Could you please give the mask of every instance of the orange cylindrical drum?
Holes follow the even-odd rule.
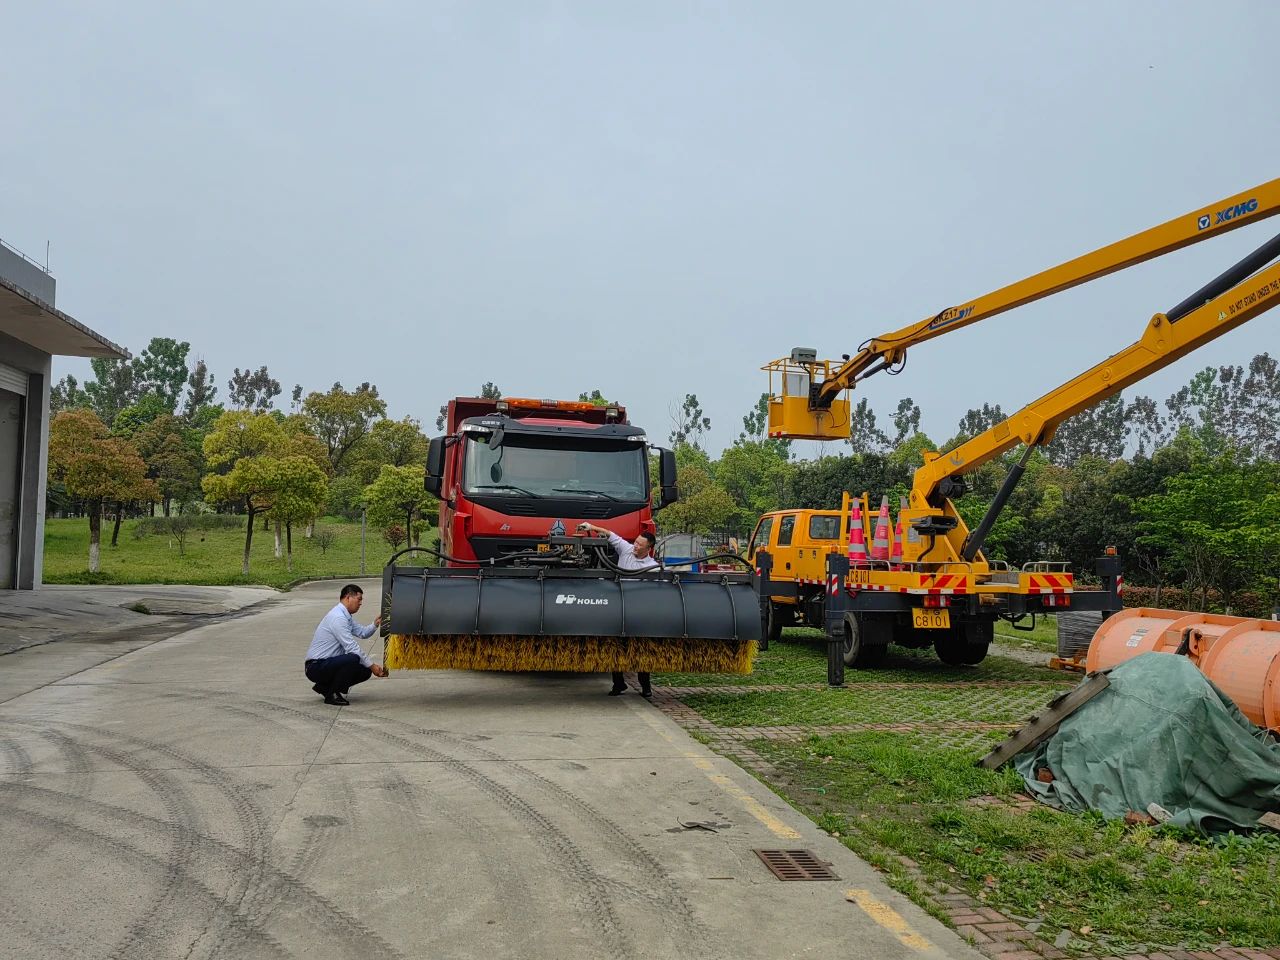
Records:
[[[1086,670],[1090,672],[1106,669],[1146,652],[1171,652],[1177,648],[1179,640],[1175,639],[1172,647],[1168,647],[1166,635],[1171,624],[1188,616],[1184,611],[1142,607],[1125,609],[1106,619],[1099,628],[1090,644],[1086,661]]]
[[[1280,622],[1259,620],[1241,620],[1238,624],[1223,633],[1199,664],[1201,671],[1228,696],[1254,724],[1280,731]]]

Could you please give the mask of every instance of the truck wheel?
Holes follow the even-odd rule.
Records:
[[[845,613],[844,620],[843,660],[846,666],[869,667],[875,666],[882,662],[888,648],[883,645],[872,645],[865,642],[864,633],[853,613]]]
[[[765,628],[765,635],[769,643],[776,643],[780,641],[783,629],[791,620],[791,611],[780,604],[774,602],[770,602],[767,609]]]
[[[947,630],[935,639],[934,645],[935,651],[942,662],[950,666],[977,665],[985,659],[993,636],[993,623],[970,623]]]

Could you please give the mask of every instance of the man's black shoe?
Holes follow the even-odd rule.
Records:
[[[324,701],[326,704],[342,706],[350,704],[341,694],[333,692],[325,693]]]
[[[334,696],[339,705],[349,705],[349,701],[343,693],[339,692],[335,692]]]
[[[608,696],[618,696],[624,693],[627,689],[626,685],[613,687],[609,692]]]
[[[653,695],[651,689],[645,689],[641,691],[641,696],[646,699],[651,699]]]
[[[327,691],[323,688],[317,683],[313,685],[313,690],[318,694],[322,696],[327,696]]]

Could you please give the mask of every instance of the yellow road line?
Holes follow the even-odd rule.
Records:
[[[891,932],[906,946],[918,951],[926,951],[932,949],[932,943],[913,930],[903,917],[889,906],[873,897],[869,891],[864,889],[851,889],[846,891],[846,899],[855,904],[878,924]]]
[[[703,755],[690,751],[682,751],[684,757],[705,773],[710,781],[735,799],[756,819],[780,839],[800,840],[800,834],[771,813],[765,806],[725,775],[715,773],[714,763]],[[676,740],[647,706],[642,707],[637,704],[636,708],[640,710],[645,722],[673,746],[679,748],[680,744]]]

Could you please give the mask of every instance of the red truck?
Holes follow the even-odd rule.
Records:
[[[576,535],[579,522],[588,521],[632,541],[643,531],[654,532],[653,513],[677,499],[675,453],[650,444],[642,429],[628,423],[624,407],[556,400],[455,398],[447,405],[448,434],[430,441],[424,486],[440,500],[440,549],[411,548],[392,557],[383,572],[383,630],[389,667],[509,670],[748,672],[761,634],[760,599],[752,571],[691,572],[687,565],[639,571],[621,569],[606,537]],[[403,554],[423,549],[443,563],[425,566],[398,562]],[[658,483],[651,484],[651,453],[657,454]]]
[[[427,467],[427,489],[440,498],[441,552],[457,561],[489,561],[547,545],[548,536],[572,534],[581,520],[603,525],[630,541],[643,530],[654,532],[653,512],[676,499],[676,466],[671,451],[659,451],[660,495],[656,505],[650,503],[649,446],[643,430],[628,423],[624,406],[553,400],[456,398],[447,407],[447,436],[432,440]]]

